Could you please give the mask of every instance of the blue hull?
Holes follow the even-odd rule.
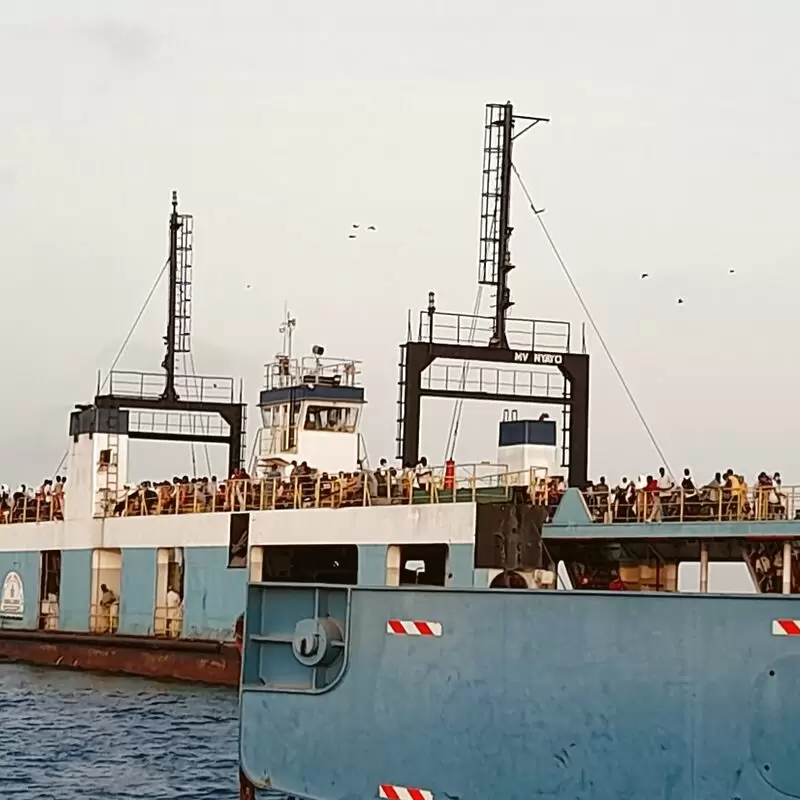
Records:
[[[442,800],[480,798],[574,800],[768,800],[800,796],[800,636],[773,635],[774,620],[800,617],[797,598],[774,596],[725,597],[710,595],[292,587],[258,584],[249,589],[241,713],[241,760],[244,773],[257,787],[285,793],[322,800],[364,799],[378,796],[380,786],[418,788]],[[324,644],[333,634],[300,628],[304,651],[295,635],[295,623],[315,617],[315,608],[340,622],[342,641]],[[441,637],[387,634],[387,620],[441,622]],[[315,648],[324,661],[314,666]]]

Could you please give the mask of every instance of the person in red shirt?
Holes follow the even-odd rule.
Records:
[[[653,475],[648,475],[643,488],[643,494],[641,498],[641,506],[638,510],[640,520],[649,520],[651,516],[655,506],[658,501],[658,483]]]

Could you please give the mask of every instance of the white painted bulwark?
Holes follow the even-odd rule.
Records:
[[[331,509],[293,509],[250,512],[250,545],[328,544],[425,544],[429,543],[470,544],[474,541],[476,505],[472,503],[444,503],[438,504],[381,506]],[[218,513],[90,519],[0,526],[0,552],[23,552],[53,550],[77,550],[182,547],[186,548],[227,547],[229,543],[230,513]],[[17,534],[24,528],[24,540]]]
[[[475,532],[475,503],[452,503],[447,504],[380,506],[364,508],[317,509],[256,512],[251,514],[250,529],[250,545],[313,544],[384,544],[473,543]]]
[[[91,549],[102,546],[103,520],[90,518],[80,520],[70,519],[63,521],[57,521],[37,523],[27,523],[23,525],[0,525],[0,552],[23,552],[53,550],[78,550]],[[20,536],[20,528],[24,534],[24,538]]]
[[[21,576],[15,571],[10,571],[5,576],[0,594],[0,617],[15,619],[22,619],[24,612],[24,590]]]

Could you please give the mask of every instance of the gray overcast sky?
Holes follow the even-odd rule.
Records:
[[[394,454],[397,346],[405,333],[407,307],[421,308],[432,288],[442,310],[471,311],[475,296],[483,105],[512,99],[519,112],[549,116],[553,122],[521,139],[515,159],[674,470],[691,464],[699,480],[728,465],[748,474],[774,468],[800,483],[800,457],[787,446],[794,436],[798,232],[800,52],[796,46],[800,7],[789,0],[502,2],[243,2],[6,2],[0,8],[0,271],[0,339],[5,343],[0,435],[0,482],[36,481],[54,469],[66,445],[67,415],[73,403],[91,399],[97,370],[107,368],[165,258],[170,190],[179,189],[183,211],[195,214],[195,352],[199,372],[242,375],[249,399],[256,399],[264,362],[276,353],[284,301],[298,317],[297,350],[324,343],[329,353],[364,359],[369,403],[365,426],[371,458]],[[593,375],[591,472],[611,477],[654,470],[659,461],[592,335]],[[517,315],[582,321],[581,311],[520,197],[516,195],[513,289]],[[472,404],[464,412],[458,459],[494,458],[499,407]],[[162,291],[143,321],[120,367],[157,370],[166,302]],[[444,401],[428,402],[423,447],[433,462],[442,461],[450,408]],[[174,452],[179,467],[137,449],[138,472],[189,470],[187,447]],[[351,242],[346,233],[352,221],[378,225],[377,235]]]

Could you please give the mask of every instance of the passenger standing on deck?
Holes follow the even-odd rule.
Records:
[[[623,476],[613,492],[614,496],[612,513],[614,521],[627,521],[630,517],[631,508],[628,500],[629,482],[627,477]]]
[[[182,611],[182,600],[181,596],[175,588],[170,586],[167,593],[166,600],[167,612],[166,610],[167,628],[168,637],[174,638],[178,637],[181,631]]]
[[[415,468],[416,481],[419,488],[424,491],[429,491],[431,479],[431,471],[426,457],[422,456]]]
[[[100,589],[101,594],[100,605],[101,612],[100,625],[100,633],[114,632],[113,617],[112,610],[118,600],[114,592],[109,589],[106,584],[101,584]]]
[[[735,474],[732,469],[728,469],[724,475],[723,498],[725,505],[725,509],[724,514],[726,519],[736,519],[740,518],[741,512],[741,485],[738,475]]]
[[[382,458],[379,463],[379,467],[375,472],[375,478],[377,482],[377,495],[380,497],[386,498],[390,497],[390,480],[388,464],[386,459]]]
[[[636,496],[636,501],[642,505],[637,507],[637,519],[644,521],[650,521],[654,514],[656,506],[658,491],[658,484],[656,479],[651,475],[647,475],[645,480],[642,482],[640,477],[640,485],[643,485],[643,489]]]
[[[650,521],[663,521],[663,501],[668,502],[675,485],[673,479],[666,471],[665,467],[659,467],[659,476],[656,482],[656,490],[652,495],[652,509],[649,517]]]
[[[778,518],[783,519],[787,519],[786,494],[782,492],[782,480],[779,472],[775,472],[772,479],[775,497],[779,508]]]
[[[9,487],[4,484],[0,484],[0,523],[6,523],[10,521],[11,505],[11,500]]]
[[[699,515],[699,497],[698,492],[689,468],[685,468],[680,486],[681,492],[682,517],[685,519],[693,519]]]
[[[56,476],[55,483],[52,494],[53,500],[53,517],[59,520],[63,519],[63,514],[64,492],[66,479],[64,479],[60,476]]]
[[[722,512],[723,488],[722,476],[720,472],[716,472],[713,480],[703,487],[707,495],[710,513],[703,516],[709,516],[721,519]]]
[[[601,476],[598,483],[593,487],[592,494],[596,504],[595,506],[598,522],[608,523],[612,521],[611,513],[610,488],[607,483],[605,476]]]

